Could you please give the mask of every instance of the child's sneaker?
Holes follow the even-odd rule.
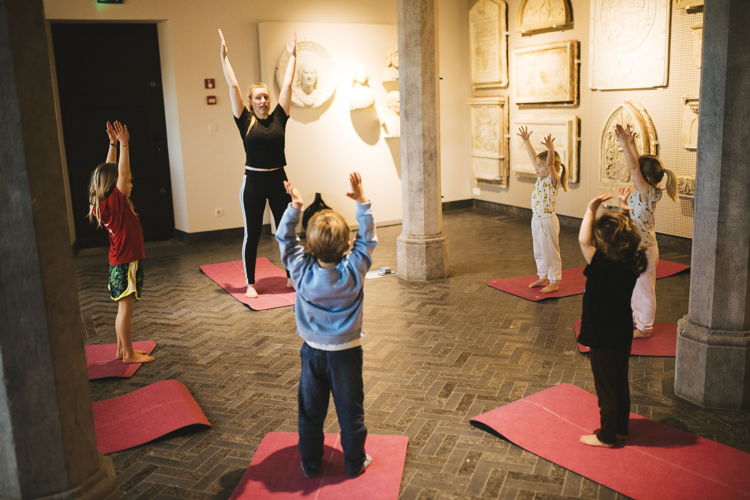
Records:
[[[368,466],[372,463],[373,459],[369,454],[365,453],[365,458],[358,472],[352,473],[349,471],[347,471],[347,474],[352,477],[356,477],[362,474]]]

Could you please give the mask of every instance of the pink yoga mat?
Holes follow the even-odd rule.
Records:
[[[141,367],[142,363],[127,364],[118,359],[115,359],[116,351],[116,344],[85,345],[85,353],[89,380],[112,377],[121,377],[125,378],[133,376],[137,370]],[[156,343],[152,341],[138,341],[133,343],[134,349],[144,351],[149,354],[155,349]]]
[[[470,421],[473,425],[505,438],[516,445],[605,486],[633,498],[666,500],[747,498],[750,493],[750,454],[720,444],[631,413],[629,435],[626,445],[609,449],[586,446],[578,442],[579,435],[592,433],[599,425],[599,412],[595,396],[573,385],[561,384],[480,415]]]
[[[382,500],[398,498],[408,441],[408,436],[378,435],[368,434],[366,442],[366,451],[374,460],[362,475],[352,479],[344,472],[343,455],[338,434],[325,434],[324,447],[324,462],[319,475],[312,478],[306,478],[300,467],[300,459],[297,449],[298,433],[272,432],[266,435],[260,444],[247,470],[232,494],[231,499],[306,499],[349,500],[357,499]]]
[[[200,266],[200,270],[236,299],[254,310],[261,310],[294,305],[295,299],[295,290],[286,286],[287,280],[285,271],[275,266],[267,258],[257,258],[256,263],[256,278],[255,287],[259,294],[258,298],[246,298],[245,293],[247,288],[242,261],[234,261]]]
[[[540,293],[541,288],[528,288],[529,284],[538,279],[536,275],[513,278],[494,279],[487,282],[489,286],[531,301],[539,301],[547,299],[564,297],[583,293],[586,279],[583,273],[583,267],[562,270],[562,278],[558,290],[547,294]],[[691,266],[665,260],[659,260],[656,272],[657,279],[667,277],[682,272]]]
[[[154,383],[121,396],[93,403],[93,416],[98,450],[102,453],[109,453],[126,449],[146,443],[178,429],[194,424],[211,425],[200,407],[186,387],[178,380],[167,380]]]
[[[676,357],[676,343],[677,323],[655,323],[652,337],[641,339],[634,339],[631,348],[631,355],[672,357]],[[574,320],[574,331],[577,339],[580,333],[581,320]],[[578,343],[578,350],[584,354],[590,351],[589,347],[583,345]]]

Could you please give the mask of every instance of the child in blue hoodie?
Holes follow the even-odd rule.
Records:
[[[361,344],[362,326],[363,285],[366,273],[372,264],[371,253],[377,244],[370,202],[364,195],[361,176],[357,172],[350,174],[351,191],[346,195],[357,202],[356,216],[359,226],[353,245],[349,241],[350,231],[344,218],[330,209],[319,212],[310,219],[307,228],[306,247],[301,246],[295,232],[303,204],[302,195],[286,180],[285,187],[292,199],[281,220],[276,235],[280,248],[281,258],[296,288],[295,314],[298,333],[304,340],[300,353],[301,371],[298,395],[298,445],[303,473],[309,478],[318,474],[323,454],[323,425],[328,409],[329,395],[332,391],[340,428],[346,471],[352,478],[362,473],[373,459],[364,450],[367,431],[364,421],[364,399],[362,373],[363,355]]]

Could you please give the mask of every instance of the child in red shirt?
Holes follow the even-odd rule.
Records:
[[[117,358],[126,363],[139,363],[152,362],[154,358],[141,351],[134,350],[132,344],[132,314],[136,300],[140,300],[143,283],[143,274],[142,261],[145,257],[143,233],[139,218],[130,199],[132,184],[129,156],[129,133],[126,126],[117,121],[113,124],[106,122],[106,128],[110,143],[106,161],[96,167],[92,173],[89,188],[90,211],[88,217],[91,222],[96,221],[107,230],[110,242],[109,261],[109,288],[112,299],[119,303],[115,326],[117,339]],[[119,140],[121,150],[119,161],[117,163],[117,144]]]

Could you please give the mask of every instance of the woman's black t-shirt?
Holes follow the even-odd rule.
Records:
[[[633,333],[631,298],[637,278],[630,263],[609,260],[600,251],[596,251],[591,262],[584,270],[584,274],[587,278],[583,300],[583,307],[581,329],[578,342],[589,347],[602,348],[614,348],[623,347],[631,341]]]
[[[257,119],[252,128],[248,131],[253,115],[244,107],[240,118],[235,117],[235,122],[242,137],[246,156],[245,166],[263,169],[272,169],[286,166],[285,152],[285,126],[289,117],[278,103],[267,119]]]

